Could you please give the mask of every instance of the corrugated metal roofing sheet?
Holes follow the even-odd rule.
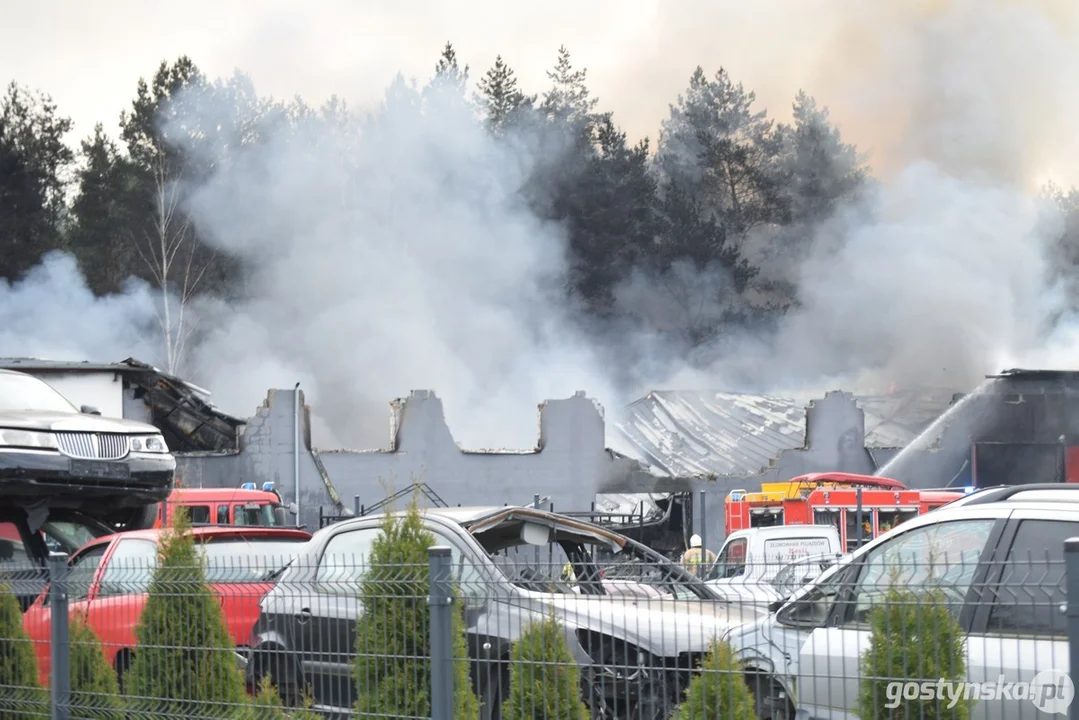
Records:
[[[714,475],[721,476],[747,476],[759,474],[784,451],[804,447],[806,432],[806,403],[796,399],[713,391],[654,391],[629,406],[616,426],[617,430],[653,472],[676,476]],[[892,448],[905,446],[947,408],[952,399],[951,391],[931,390],[927,391],[900,391],[888,395],[855,397],[856,403],[865,412],[866,448]]]

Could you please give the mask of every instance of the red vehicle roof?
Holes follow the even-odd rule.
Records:
[[[792,478],[787,482],[796,483],[803,482],[809,484],[828,481],[854,483],[869,486],[873,486],[883,489],[905,490],[909,489],[902,482],[890,478],[850,473],[834,472],[822,472],[818,473],[810,473]]]
[[[256,489],[230,488],[176,488],[169,494],[168,502],[193,501],[220,502],[229,502],[241,500],[256,500],[272,502],[279,502],[279,498],[274,492]]]
[[[292,538],[304,541],[309,540],[312,536],[309,532],[295,528],[288,528],[257,526],[196,526],[187,531],[196,539],[205,538],[271,539],[288,539]],[[83,547],[108,543],[120,536],[131,538],[149,539],[157,542],[163,534],[173,532],[173,528],[157,528],[148,530],[129,531],[100,537]]]

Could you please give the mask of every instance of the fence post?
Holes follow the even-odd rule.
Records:
[[[699,491],[700,503],[700,508],[701,530],[699,534],[701,538],[701,551],[700,560],[696,568],[698,577],[704,578],[707,572],[705,566],[708,556],[708,538],[707,525],[706,502],[706,490]]]
[[[51,699],[53,720],[68,720],[70,716],[70,679],[69,617],[67,583],[67,555],[62,553],[52,553],[48,562],[50,584],[49,589],[49,600],[51,620]]]
[[[452,619],[453,599],[451,579],[452,565],[450,547],[436,546],[429,549],[430,594],[428,600],[430,607],[431,696],[431,720],[454,720],[453,655]]]
[[[1068,624],[1069,652],[1069,675],[1074,678],[1079,672],[1079,537],[1072,537],[1065,541],[1066,604]],[[1069,708],[1069,720],[1079,720],[1079,702],[1073,701]]]

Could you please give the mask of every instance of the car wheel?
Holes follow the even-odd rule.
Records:
[[[755,713],[759,720],[792,720],[794,716],[794,708],[787,697],[781,684],[770,675],[763,673],[747,673],[746,682],[754,699]]]
[[[676,704],[659,688],[650,687],[644,690],[629,714],[629,720],[667,720],[673,716]]]
[[[131,667],[134,656],[133,652],[128,649],[122,649],[117,654],[114,663],[118,683],[121,694],[126,694],[125,679]]]

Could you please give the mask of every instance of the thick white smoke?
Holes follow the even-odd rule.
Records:
[[[1054,246],[1063,228],[1058,209],[1037,199],[1039,185],[1054,173],[1074,181],[1079,152],[1072,128],[1079,122],[1079,98],[1069,84],[1079,64],[1079,14],[1074,3],[953,0],[929,0],[915,3],[840,3],[831,7],[832,54],[817,62],[819,72],[807,71],[831,92],[819,98],[877,143],[860,149],[886,156],[886,171],[858,207],[848,207],[817,230],[811,259],[784,270],[797,284],[801,306],[786,316],[775,334],[726,338],[729,349],[705,370],[679,370],[669,384],[777,391],[843,389],[882,393],[892,387],[944,386],[970,391],[985,374],[1016,366],[1079,367],[1079,335],[1060,288],[1053,284]]]
[[[114,362],[129,357],[157,359],[160,355],[159,343],[153,338],[160,333],[157,314],[159,308],[158,295],[145,283],[131,278],[124,294],[102,298],[94,297],[72,256],[56,252],[48,255],[23,278],[13,283],[0,281],[0,356],[98,362]]]
[[[195,377],[227,411],[248,416],[269,388],[301,384],[339,443],[353,448],[385,444],[390,400],[414,388],[434,388],[446,403],[451,429],[464,446],[531,446],[536,435],[535,403],[583,389],[612,409],[627,398],[611,386],[612,367],[596,360],[594,339],[579,334],[563,299],[565,233],[536,219],[517,193],[536,161],[550,158],[531,143],[495,144],[461,107],[430,95],[428,113],[416,113],[417,94],[398,84],[384,109],[360,127],[309,122],[296,135],[272,135],[238,154],[193,195],[191,209],[203,237],[248,264],[247,299],[231,306],[201,305],[203,339],[193,351]],[[1079,65],[1074,3],[929,0],[915,3],[818,3],[813,27],[830,40],[807,58],[772,43],[766,64],[769,75],[807,75],[806,89],[852,127],[883,179],[857,208],[847,208],[817,230],[810,261],[785,270],[798,283],[801,306],[785,318],[776,333],[724,336],[722,356],[705,368],[690,370],[656,343],[634,343],[634,357],[655,386],[768,391],[864,389],[943,384],[968,391],[983,373],[1025,363],[1071,367],[1079,336],[1049,278],[1060,218],[1035,200],[1036,186],[1050,174],[1075,181],[1079,103],[1070,83]],[[155,299],[143,285],[118,298],[91,299],[69,259],[52,258],[19,285],[0,288],[0,354],[114,361],[130,355],[160,363],[151,346]],[[642,277],[636,276],[619,297],[661,317],[668,309],[646,304]],[[760,72],[741,74],[735,57],[731,74],[752,88]]]
[[[190,209],[201,235],[251,268],[244,285],[251,299],[204,316],[204,327],[213,327],[196,350],[194,372],[226,407],[248,406],[270,386],[289,387],[298,380],[338,441],[349,447],[385,445],[389,431],[389,401],[414,389],[434,388],[444,401],[451,431],[465,447],[533,447],[537,438],[536,403],[584,389],[610,406],[619,402],[585,339],[577,334],[564,302],[565,236],[560,227],[542,222],[527,208],[521,191],[537,158],[523,143],[496,142],[453,92],[418,92],[398,82],[376,114],[303,121],[297,129],[273,132],[240,152],[192,196]]]

